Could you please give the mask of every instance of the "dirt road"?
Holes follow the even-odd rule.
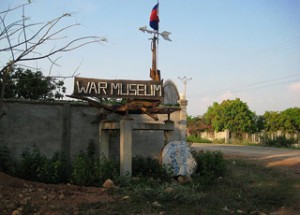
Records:
[[[295,173],[300,175],[300,150],[287,149],[267,147],[251,146],[245,146],[225,144],[205,144],[193,143],[191,146],[197,150],[210,151],[221,151],[225,157],[234,157],[243,158],[256,161],[263,163],[266,167],[281,167],[285,168],[290,169]]]

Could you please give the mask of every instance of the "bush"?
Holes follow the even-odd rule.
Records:
[[[188,136],[187,137],[187,142],[200,143],[211,143],[213,142],[207,139],[202,138],[195,135],[190,135]]]
[[[96,168],[95,161],[90,157],[82,151],[79,154],[75,155],[75,157],[73,163],[73,168],[71,178],[71,182],[77,185],[83,185],[90,186],[94,184],[97,179],[95,168]]]
[[[196,176],[200,176],[209,181],[213,180],[219,177],[223,177],[225,175],[226,169],[225,159],[223,158],[223,154],[220,152],[208,152],[210,151],[204,152],[200,152],[192,151],[194,157],[197,163],[197,167],[195,173]]]
[[[71,168],[67,160],[65,155],[57,152],[54,155],[48,162],[49,162],[49,174],[51,175],[49,183],[65,183],[69,182],[70,178],[70,172]]]
[[[158,179],[161,181],[166,181],[170,180],[170,178],[167,173],[166,169],[162,167],[157,159],[153,159],[149,157],[145,158],[141,156],[137,156],[133,158],[132,171],[132,175],[134,176],[147,178]]]
[[[18,166],[17,176],[24,179],[41,182],[46,183],[53,183],[55,184],[68,182],[69,178],[69,172],[70,167],[68,166],[67,161],[64,157],[63,154],[57,153],[50,159],[43,155],[35,145],[33,148],[25,148],[21,156],[21,161]]]
[[[37,147],[34,146],[31,150],[30,148],[25,148],[25,149],[21,155],[21,161],[19,165],[18,166],[18,176],[24,179],[35,181],[44,182],[50,177],[47,173],[48,164],[46,156],[42,155]]]
[[[9,174],[14,175],[16,171],[15,167],[16,165],[11,156],[9,149],[5,146],[1,146],[0,149],[0,171],[2,171]]]
[[[274,138],[276,139],[264,138],[262,139],[262,143],[267,146],[278,147],[291,147],[298,142],[297,141],[297,140],[293,138],[287,138],[284,136],[280,136],[278,137]]]
[[[102,186],[102,185],[106,179],[112,179],[117,181],[117,177],[119,173],[118,166],[114,160],[110,160],[106,158],[102,158],[99,160],[95,153],[96,152],[94,143],[90,142],[86,153],[82,151],[75,156],[73,164],[73,169],[71,177],[71,182],[77,185],[92,186]]]

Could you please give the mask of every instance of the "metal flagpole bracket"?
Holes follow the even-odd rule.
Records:
[[[156,32],[158,31],[149,30],[148,31],[147,26],[143,26],[145,27],[141,27],[138,29],[144,33],[154,34],[154,35],[156,34],[162,36],[163,38],[164,39],[168,41],[172,41],[169,37],[169,36],[171,33],[172,32],[163,31],[162,33]]]

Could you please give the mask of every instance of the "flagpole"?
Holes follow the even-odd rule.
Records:
[[[159,14],[158,16],[159,10],[159,0],[157,0],[157,3],[153,8],[150,15],[150,21],[149,23],[150,27],[154,30],[149,30],[148,31],[147,26],[143,27],[141,27],[138,29],[145,33],[146,32],[152,34],[153,34],[153,38],[149,39],[151,40],[152,61],[152,66],[150,69],[150,76],[152,80],[157,81],[161,81],[161,77],[160,70],[157,69],[157,51],[159,36],[162,36],[164,40],[171,41],[170,37],[169,39],[170,32],[164,31],[161,34],[159,31]]]

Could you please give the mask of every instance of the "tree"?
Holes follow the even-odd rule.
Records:
[[[66,90],[64,86],[64,82],[59,80],[58,81],[50,77],[44,77],[41,71],[32,72],[29,68],[25,70],[21,68],[18,68],[12,72],[9,77],[6,85],[6,89],[5,98],[16,98],[31,99],[35,100],[40,99],[44,100],[49,99],[62,99]],[[1,82],[0,85],[1,88]]]
[[[269,111],[265,112],[264,116],[264,127],[266,131],[274,132],[278,131],[293,132],[300,131],[300,108],[289,108],[281,112]]]
[[[0,38],[1,46],[0,50],[1,56],[1,60],[5,62],[0,67],[0,80],[1,84],[0,107],[0,120],[5,114],[3,111],[3,100],[5,92],[5,87],[8,82],[8,78],[17,64],[22,62],[39,60],[43,59],[47,59],[54,65],[56,65],[57,55],[65,52],[72,51],[90,43],[98,43],[102,41],[106,41],[106,39],[95,36],[87,36],[71,39],[61,45],[60,46],[58,40],[62,41],[65,37],[66,31],[80,25],[77,23],[69,25],[64,25],[63,21],[72,15],[69,13],[62,14],[62,15],[44,23],[30,23],[28,18],[25,13],[25,9],[31,4],[31,1],[27,1],[29,2],[0,12]],[[7,17],[9,14],[14,15],[15,19],[14,21],[7,21]],[[51,46],[51,43],[53,48],[45,49],[45,46]],[[5,55],[8,58],[4,59]],[[20,13],[18,15],[13,13]],[[20,19],[16,17],[21,17]]]
[[[188,128],[190,133],[193,134],[198,133],[196,132],[203,131],[209,129],[209,128],[205,123],[203,117],[197,116],[195,117],[191,116],[187,116],[187,128]]]
[[[281,112],[285,119],[284,124],[284,129],[287,131],[291,132],[300,131],[300,108],[295,107],[293,108],[289,108]]]
[[[274,132],[280,130],[280,122],[279,124],[280,113],[276,111],[266,111],[263,116],[264,118],[264,128],[267,132],[268,131]]]
[[[243,102],[238,98],[234,100],[226,100],[219,104],[215,102],[213,105],[209,107],[207,112],[204,114],[204,118],[207,125],[211,125],[214,130],[218,131],[222,131],[226,129],[235,132],[254,132],[256,129],[256,114],[249,109],[246,103]]]

